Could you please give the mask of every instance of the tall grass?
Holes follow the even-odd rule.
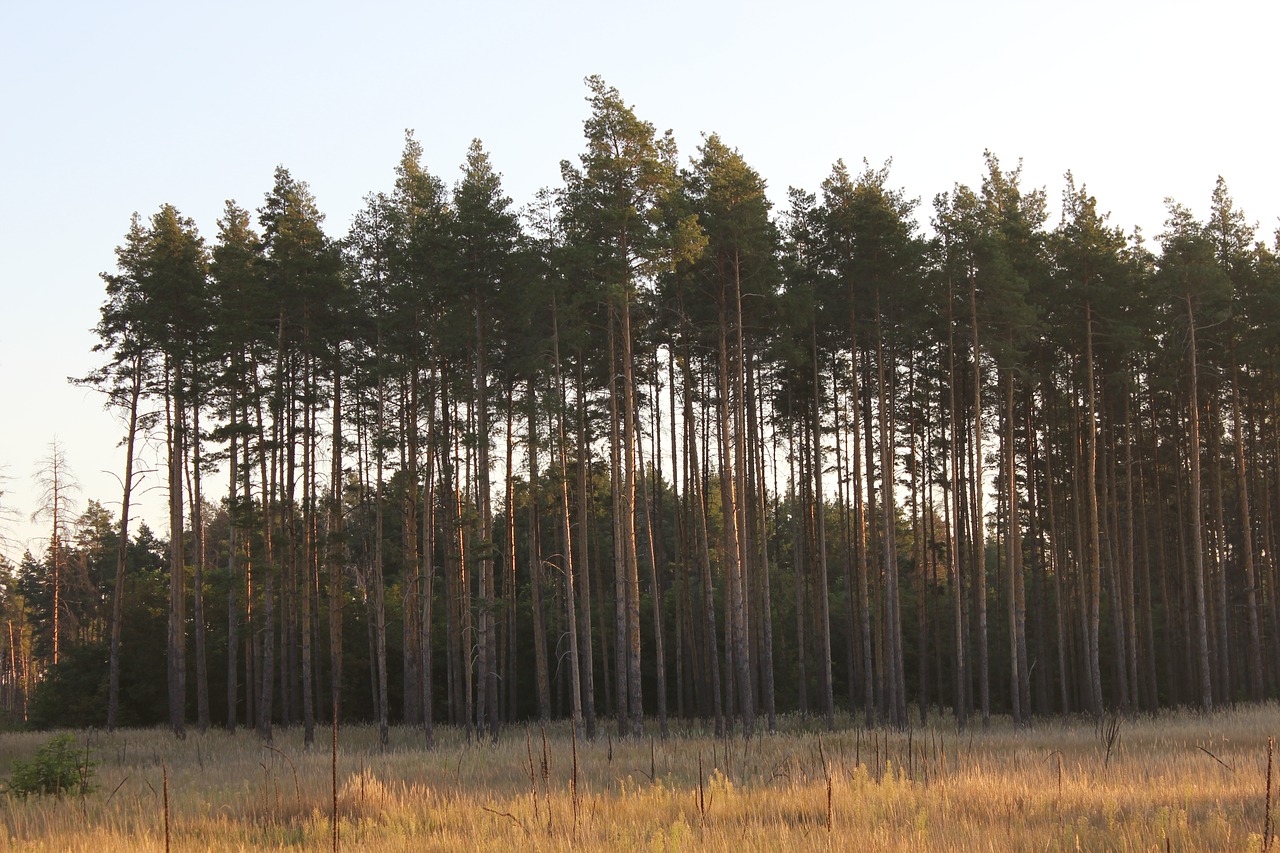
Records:
[[[279,730],[270,748],[250,734],[210,733],[177,741],[161,730],[76,734],[97,749],[99,790],[83,798],[0,798],[0,849],[55,851],[165,850],[167,834],[172,851],[330,848],[335,837],[350,851],[555,850],[749,851],[805,849],[918,850],[1263,850],[1268,807],[1268,739],[1280,726],[1280,708],[1269,703],[1208,715],[1181,713],[1098,725],[1086,720],[1042,721],[1022,730],[997,719],[987,733],[944,725],[905,732],[860,729],[820,732],[814,720],[784,719],[781,733],[752,739],[715,738],[700,730],[675,731],[668,740],[576,741],[568,725],[507,729],[498,743],[468,744],[460,732],[437,728],[435,749],[425,750],[416,730],[394,731],[390,750],[378,751],[376,727],[343,727],[336,762],[329,748],[303,749],[301,731]],[[0,773],[14,759],[29,759],[49,734],[21,733],[0,736]]]

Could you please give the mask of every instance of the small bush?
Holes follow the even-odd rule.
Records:
[[[73,738],[69,733],[55,736],[39,750],[30,762],[14,761],[12,768],[12,775],[8,783],[8,790],[23,797],[33,794],[60,794],[66,792],[88,793],[93,787],[91,782],[97,762],[91,759],[88,749],[80,750],[75,747]]]

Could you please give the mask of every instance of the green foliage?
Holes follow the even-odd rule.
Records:
[[[164,661],[166,578],[160,571],[151,570],[132,570],[126,575],[125,600],[122,624],[121,697],[118,724],[128,726],[156,724],[162,720],[165,707],[164,681],[155,677],[156,661]],[[45,678],[36,685],[31,700],[28,726],[38,728],[105,726],[108,689],[108,650],[106,641],[70,646],[64,651],[58,664],[49,668]],[[154,555],[139,550],[130,561],[155,559]]]
[[[93,789],[92,780],[97,762],[92,759],[89,748],[80,749],[75,746],[73,737],[69,734],[60,734],[50,739],[29,762],[15,761],[12,767],[12,774],[8,782],[8,790],[25,798],[30,795],[60,794],[66,792],[87,793]]]

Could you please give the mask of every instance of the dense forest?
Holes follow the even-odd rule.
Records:
[[[435,723],[489,737],[513,720],[571,718],[591,738],[607,724],[633,736],[691,719],[750,735],[797,711],[832,725],[841,709],[874,726],[950,713],[962,725],[1067,713],[1148,712],[1175,705],[1207,707],[1280,695],[1280,263],[1218,180],[1206,222],[1174,202],[1154,247],[1113,224],[1068,172],[1055,225],[1045,196],[987,153],[980,187],[957,185],[923,205],[892,186],[888,166],[852,171],[838,161],[816,193],[792,188],[786,210],[772,210],[764,179],[714,133],[688,158],[599,78],[590,78],[584,152],[561,165],[563,184],[515,210],[483,146],[474,142],[453,187],[423,167],[421,147],[409,133],[389,191],[372,193],[343,238],[329,236],[308,186],[280,167],[256,215],[229,200],[211,243],[172,205],[130,223],[106,283],[93,370],[76,381],[100,391],[120,419],[119,493],[69,518],[64,460],[55,447],[46,466],[48,549],[5,567],[0,630],[0,708],[13,724],[252,728],[269,740],[274,725],[313,727],[335,718],[413,725],[429,743]],[[170,516],[168,541],[131,519],[144,445],[157,447]]]

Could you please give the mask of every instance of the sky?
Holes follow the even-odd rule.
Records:
[[[1022,162],[1023,188],[1044,188],[1054,210],[1068,169],[1126,231],[1137,225],[1154,242],[1170,196],[1204,217],[1216,178],[1223,175],[1237,204],[1270,243],[1280,222],[1280,169],[1276,166],[1275,33],[1280,32],[1280,4],[1261,2],[911,2],[536,2],[162,2],[14,2],[0,5],[0,478],[0,555],[42,550],[43,525],[30,522],[41,492],[35,478],[56,440],[79,484],[79,507],[94,498],[118,514],[123,426],[96,393],[67,383],[100,364],[92,330],[104,296],[103,281],[135,211],[146,217],[171,202],[212,242],[225,199],[256,211],[280,164],[311,186],[332,237],[342,237],[366,193],[390,189],[407,128],[423,143],[425,167],[452,185],[472,139],[481,138],[517,207],[559,181],[559,163],[582,153],[587,75],[601,74],[647,122],[674,131],[683,158],[693,157],[703,133],[717,132],[763,176],[779,209],[790,185],[816,192],[838,158],[855,170],[892,159],[890,182],[922,200],[917,218],[927,226],[931,199],[958,184],[980,185],[983,150],[991,149],[1008,169]],[[162,536],[167,531],[159,473],[148,477],[139,512]]]

